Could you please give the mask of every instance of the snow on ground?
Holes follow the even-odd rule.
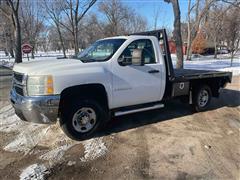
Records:
[[[11,142],[4,147],[4,150],[12,152],[23,152],[24,154],[28,154],[41,140],[42,137],[44,137],[50,126],[46,127],[45,127],[41,125],[30,124],[25,130],[22,130],[18,136]]]
[[[231,65],[231,59],[226,55],[219,55],[219,59],[214,59],[213,56],[202,56],[198,58],[194,58],[190,61],[184,61],[184,68],[187,69],[191,69],[208,70],[225,71],[229,71],[233,73],[233,75],[240,75],[240,54],[234,58],[232,66]],[[176,66],[176,56],[174,55],[172,55],[173,65]]]
[[[65,151],[66,151],[74,145],[70,145],[66,144],[66,145],[61,146],[49,151],[46,153],[40,156],[39,159],[46,160],[46,161],[50,161],[52,163],[57,163],[61,161],[64,155]]]
[[[107,153],[107,148],[104,143],[103,140],[103,138],[95,138],[97,139],[92,139],[87,141],[83,143],[84,145],[85,150],[85,154],[84,157],[80,158],[80,160],[84,162],[88,161],[93,160],[101,156],[102,156]]]
[[[82,142],[74,141],[68,138],[60,129],[57,125],[44,125],[25,122],[20,120],[15,114],[14,110],[10,104],[0,109],[0,132],[9,133],[13,132],[18,134],[9,142],[7,142],[4,148],[5,151],[14,152],[19,152],[25,155],[30,154],[38,154],[38,159],[41,160],[46,161],[48,167],[53,167],[54,165],[63,161],[65,153],[72,147],[78,144],[83,144],[84,148],[84,155],[82,158],[79,154],[80,161],[84,162],[93,160],[102,156],[108,151],[107,147],[106,147],[102,137],[88,140]],[[33,177],[33,179],[41,179],[45,171],[42,165],[34,164],[26,169],[21,176],[23,180],[24,179],[32,179],[27,177]],[[37,145],[46,147],[48,149],[42,150],[34,150]],[[76,162],[70,162],[70,165],[74,164]]]
[[[0,110],[0,131],[3,132],[9,132],[16,131],[16,127],[19,127],[25,123],[19,119],[15,114],[14,110],[11,105],[8,105],[6,106],[1,109]]]
[[[44,165],[40,164],[34,164],[29,166],[25,169],[24,169],[20,175],[20,180],[43,180],[45,179],[44,176],[50,173],[46,167]]]
[[[63,55],[62,51],[45,51],[47,52],[41,51],[39,51],[35,53],[34,56],[37,57],[39,56],[42,57],[46,56],[51,57],[49,56],[56,57],[62,57]],[[9,59],[10,57],[5,55],[4,51],[0,51],[0,60],[1,58],[5,59],[7,58]],[[72,55],[74,54],[74,50],[68,50],[66,53],[67,56]],[[27,54],[23,54],[23,57],[26,58],[27,58]],[[31,54],[29,54],[29,57],[31,57]]]

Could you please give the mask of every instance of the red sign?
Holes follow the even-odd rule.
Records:
[[[28,44],[23,44],[22,47],[22,52],[26,54],[27,54],[31,53],[32,49],[32,46]]]

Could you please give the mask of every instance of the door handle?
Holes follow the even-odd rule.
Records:
[[[149,73],[159,73],[159,70],[151,70],[149,71],[147,72]]]

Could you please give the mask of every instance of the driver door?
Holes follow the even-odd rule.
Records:
[[[142,57],[144,62],[144,66],[138,65],[128,65],[124,66],[116,60],[113,64],[113,107],[115,108],[147,103],[151,102],[155,102],[160,100],[161,80],[160,65],[157,60],[152,41],[149,39],[139,39],[141,40],[136,40],[130,43],[127,47],[122,53],[119,58],[126,58],[131,61],[133,49],[138,49],[142,50]]]

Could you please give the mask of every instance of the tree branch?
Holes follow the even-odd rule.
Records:
[[[84,16],[88,11],[96,2],[98,0],[91,0],[91,1],[88,6],[81,15],[81,16],[77,18],[77,22],[79,22]]]

